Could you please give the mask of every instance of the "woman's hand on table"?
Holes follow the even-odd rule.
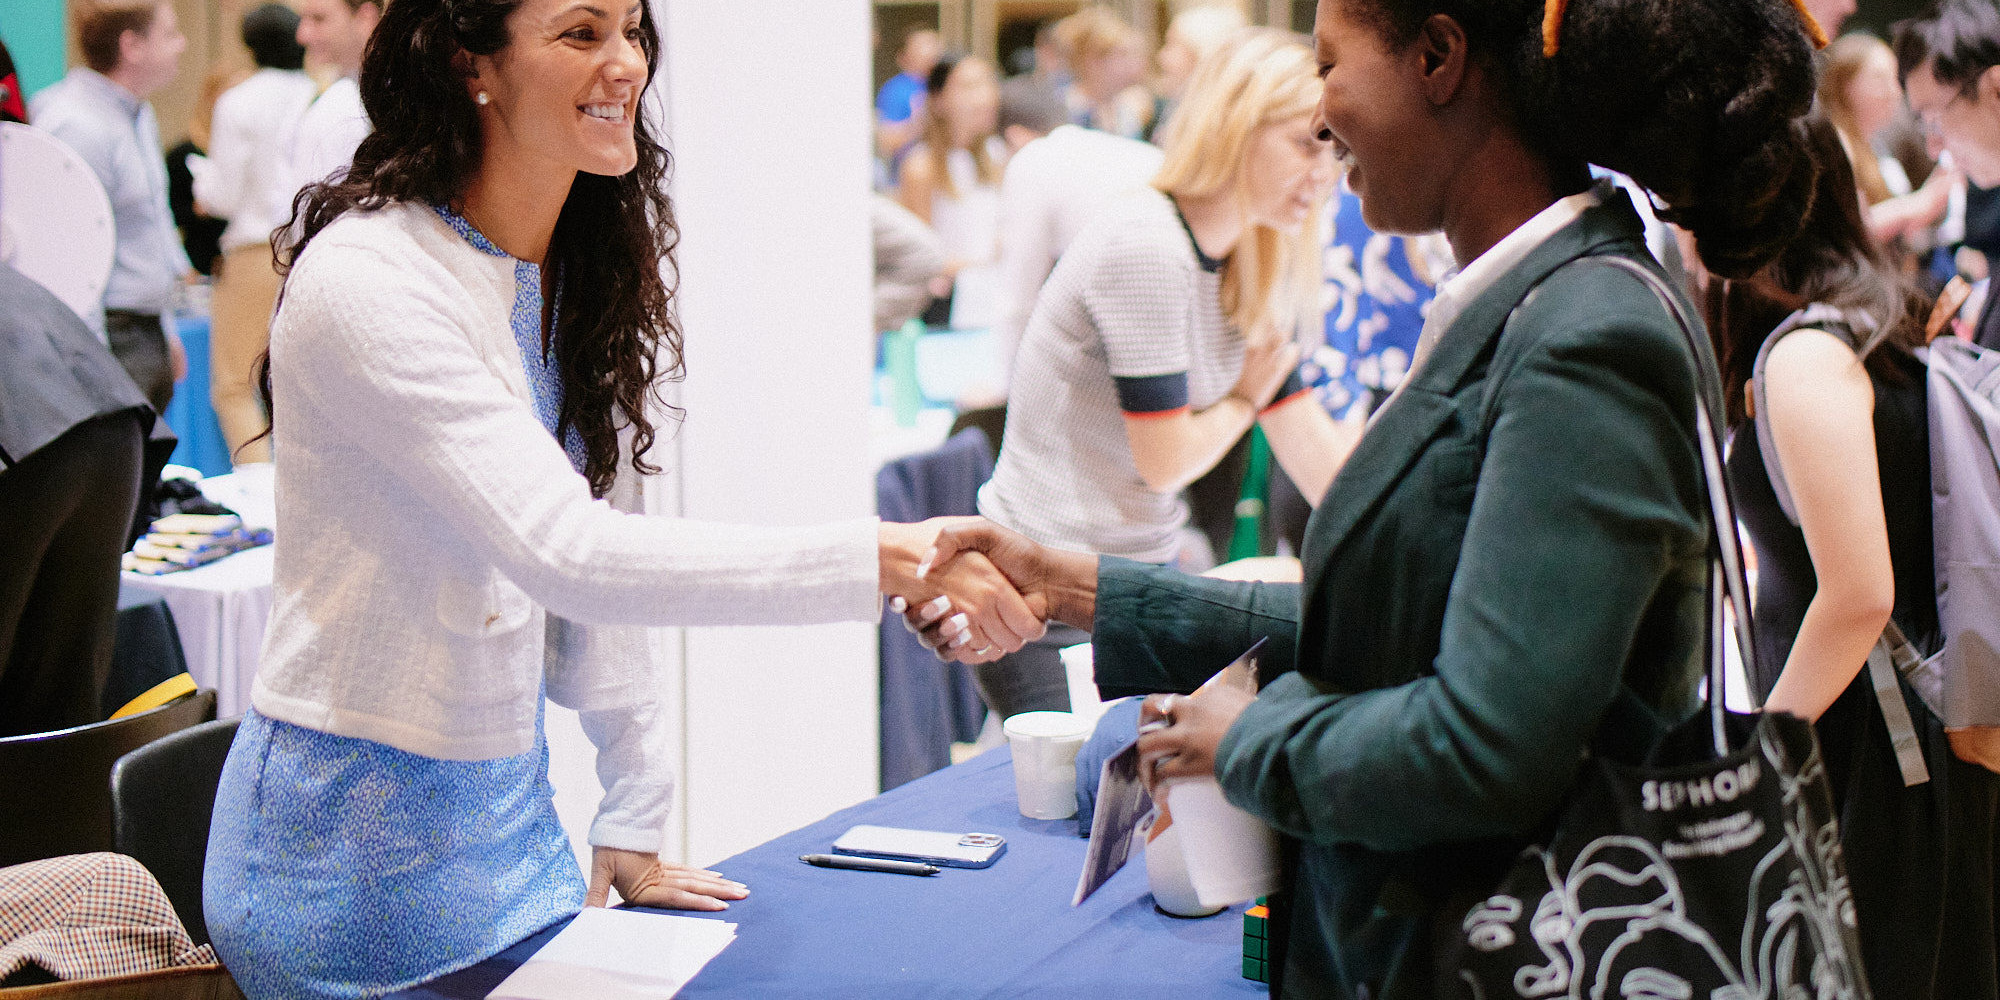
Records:
[[[661,861],[657,854],[597,846],[593,850],[593,861],[586,906],[601,907],[608,904],[608,891],[615,887],[623,901],[639,905],[674,909],[715,911],[728,909],[727,900],[737,900],[747,897],[748,888],[715,872]]]
[[[1095,556],[1045,547],[982,518],[955,518],[942,525],[917,571],[926,580],[948,581],[964,567],[994,566],[1043,621],[1058,620],[1087,627],[1094,617],[1097,560]],[[954,612],[957,589],[944,581],[945,602],[906,603],[902,609],[907,626],[942,659],[978,663],[995,657],[979,653],[978,635],[966,639],[971,621]]]
[[[1150,792],[1158,797],[1157,783],[1174,778],[1215,776],[1216,750],[1231,726],[1255,698],[1255,694],[1227,684],[1215,684],[1195,695],[1159,694],[1148,696],[1141,705],[1139,746],[1140,772]],[[1164,723],[1149,731],[1148,725]]]
[[[890,609],[903,615],[924,614],[952,625],[954,634],[946,639],[957,658],[967,662],[990,662],[1045,634],[1048,615],[1045,600],[1025,597],[985,556],[975,553],[932,570],[935,559],[926,559],[940,531],[953,523],[978,521],[974,518],[940,518],[918,524],[884,523],[881,527],[881,590],[891,596]]]

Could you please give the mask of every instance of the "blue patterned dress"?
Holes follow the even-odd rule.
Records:
[[[1363,219],[1360,199],[1342,183],[1328,203],[1323,231],[1327,239],[1323,261],[1325,316],[1323,342],[1309,349],[1299,365],[1301,378],[1336,419],[1371,413],[1391,395],[1406,376],[1435,288],[1411,259],[1413,239],[1372,232]]]
[[[474,964],[538,929],[581,910],[586,887],[553,807],[541,711],[532,748],[518,756],[482,761],[437,760],[368,740],[330,734],[250,713],[245,714],[217,791],[204,884],[205,917],[216,951],[250,1000],[374,997]],[[542,280],[538,265],[516,260],[512,329],[520,346],[537,415],[553,434],[563,398],[559,369],[542,348]],[[437,213],[474,247],[497,257],[505,254],[458,216],[440,206]],[[563,443],[573,465],[582,466],[582,439],[573,427]]]

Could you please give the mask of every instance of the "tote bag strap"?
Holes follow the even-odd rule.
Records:
[[[1706,354],[1696,332],[1697,327],[1682,302],[1657,273],[1621,255],[1607,254],[1581,258],[1578,263],[1589,262],[1625,271],[1643,281],[1675,320],[1691,352],[1697,392],[1696,428],[1714,540],[1711,547],[1708,597],[1708,678],[1707,701],[1717,755],[1729,753],[1725,726],[1726,644],[1731,640],[1723,611],[1725,600],[1734,617],[1734,640],[1746,669],[1754,669],[1755,650],[1751,638],[1747,580],[1731,497],[1724,474],[1722,439],[1717,429],[1723,394],[1718,373],[1713,365],[1703,363]]]

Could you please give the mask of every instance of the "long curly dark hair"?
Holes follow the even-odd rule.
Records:
[[[1544,0],[1328,0],[1342,5],[1398,49],[1415,39],[1426,18],[1443,13],[1463,26],[1473,55],[1494,75],[1522,139],[1553,163],[1580,177],[1585,163],[1625,173],[1666,203],[1660,215],[1693,232],[1701,260],[1713,274],[1739,278],[1755,273],[1793,239],[1811,202],[1817,176],[1801,124],[1814,96],[1814,56],[1804,22],[1789,0],[1578,0],[1565,6],[1557,55],[1543,55]]]
[[[684,374],[681,331],[671,305],[679,277],[673,254],[680,238],[664,183],[672,162],[641,113],[633,123],[638,165],[620,177],[578,173],[557,222],[544,268],[559,278],[562,307],[553,341],[564,389],[557,439],[576,427],[586,452],[584,474],[595,497],[606,495],[617,475],[620,428],[632,427],[631,465],[643,474],[661,471],[644,458],[658,434],[646,411],[661,385]],[[362,141],[345,176],[306,186],[294,200],[292,220],[272,234],[272,243],[281,271],[287,272],[316,235],[347,211],[378,209],[396,202],[449,205],[465,193],[481,164],[484,135],[457,61],[460,52],[492,56],[510,43],[505,21],[522,0],[397,0],[389,4],[365,51],[358,87],[374,131]],[[648,5],[641,5],[641,41],[650,83],[658,68],[659,39]],[[266,406],[271,402],[268,352],[261,365]]]
[[[1753,376],[1755,359],[1765,340],[1789,314],[1811,303],[1823,303],[1874,319],[1876,328],[1857,330],[1863,340],[1855,347],[1869,369],[1894,382],[1904,376],[1880,348],[1894,346],[1908,350],[1923,346],[1927,303],[1909,279],[1902,275],[1868,233],[1851,161],[1836,127],[1824,113],[1816,109],[1805,124],[1808,147],[1819,168],[1818,191],[1800,232],[1771,263],[1749,279],[1712,281],[1704,307],[1723,377],[1731,421],[1747,419],[1742,388]]]

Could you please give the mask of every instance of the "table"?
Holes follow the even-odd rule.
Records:
[[[1036,821],[1017,814],[1008,749],[1003,747],[915,781],[713,866],[751,887],[751,896],[713,917],[738,923],[738,939],[684,988],[680,996],[783,998],[1086,996],[1091,998],[1250,997],[1265,995],[1265,986],[1241,978],[1242,905],[1201,920],[1170,917],[1153,907],[1139,856],[1079,908],[1069,905],[1088,842],[1075,836],[1075,820]],[[1008,837],[1009,850],[991,869],[951,870],[926,878],[813,868],[796,860],[803,853],[826,853],[840,832],[860,823],[947,830],[995,832]],[[394,995],[409,1000],[478,1000],[568,923],[564,920],[474,967]]]
[[[161,576],[121,573],[122,584],[162,596],[173,614],[190,675],[200,687],[216,689],[218,718],[240,715],[250,706],[250,693],[260,659],[263,636],[273,608],[273,545],[242,551],[201,567]],[[205,496],[238,512],[253,527],[269,527],[274,521],[273,477],[270,465],[244,466],[238,473],[207,478],[200,485]]]
[[[179,439],[170,459],[172,463],[196,468],[205,475],[220,476],[231,471],[229,450],[212,406],[210,383],[210,320],[205,310],[179,313],[173,317],[174,327],[182,342],[188,362],[187,376],[176,384],[174,395],[165,413],[165,418]]]

